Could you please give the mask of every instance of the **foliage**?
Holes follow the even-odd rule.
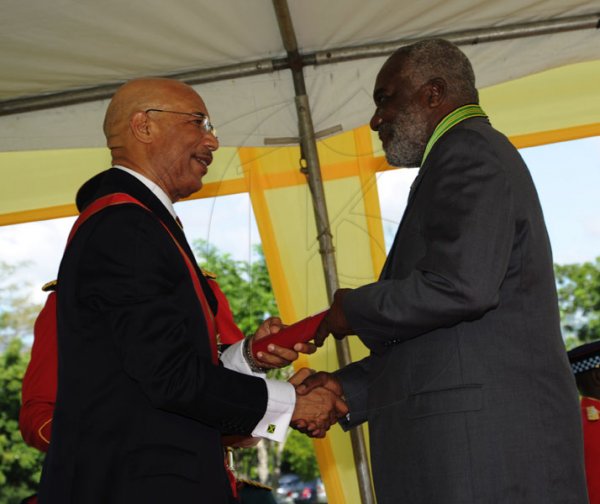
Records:
[[[309,481],[319,476],[319,470],[314,452],[313,445],[311,439],[304,435],[292,430],[286,442],[283,452],[282,463],[282,472],[292,472],[297,474],[305,481]]]
[[[567,337],[567,341],[576,339],[578,343],[587,342],[600,339],[600,256],[593,262],[587,262],[580,264],[555,265],[555,271],[558,290],[559,304],[563,329]]]
[[[29,358],[29,353],[24,347],[22,339],[31,334],[34,319],[40,307],[30,303],[23,291],[23,287],[10,281],[17,268],[27,266],[22,264],[12,266],[0,261],[0,503],[18,503],[25,497],[34,493],[39,479],[43,455],[36,450],[25,446],[18,427],[18,417],[21,399],[21,383]]]
[[[228,253],[222,253],[214,246],[203,240],[199,240],[194,243],[195,250],[200,259],[199,264],[203,268],[217,275],[217,282],[228,299],[237,324],[244,334],[253,334],[261,322],[267,317],[278,315],[278,310],[274,297],[263,252],[260,246],[255,246],[256,260],[252,262],[234,260]]]
[[[21,437],[18,425],[18,418],[20,402],[21,381],[28,362],[28,352],[24,351],[23,344],[19,339],[11,339],[0,358],[0,434],[0,502],[11,504],[20,502],[24,497],[35,493],[39,479],[43,460],[43,454],[35,449],[26,446]]]

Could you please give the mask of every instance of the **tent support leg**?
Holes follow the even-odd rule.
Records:
[[[303,71],[303,60],[299,53],[292,21],[286,0],[273,0],[283,42],[288,54],[288,60],[292,73],[295,91],[295,103],[298,117],[300,142],[302,155],[307,164],[307,178],[313,202],[320,250],[329,302],[333,301],[333,295],[339,287],[335,254],[326,203],[315,136]],[[363,427],[358,426],[350,430],[352,446],[360,496],[362,504],[375,504],[374,492],[371,479]],[[347,339],[336,340],[336,348],[339,365],[343,367],[351,362],[350,348]]]

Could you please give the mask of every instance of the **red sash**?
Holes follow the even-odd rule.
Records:
[[[192,263],[189,257],[166,225],[161,219],[157,217],[163,227],[172,239],[174,243],[177,247],[188,269],[196,294],[204,315],[209,336],[212,360],[215,366],[218,362],[217,344],[216,335],[217,333],[213,314],[203,292],[197,272]],[[138,200],[127,194],[123,193],[115,193],[107,195],[96,200],[84,210],[74,224],[69,235],[67,242],[67,246],[71,241],[79,227],[89,218],[105,208],[111,206],[123,204],[135,204],[152,213],[150,209]]]

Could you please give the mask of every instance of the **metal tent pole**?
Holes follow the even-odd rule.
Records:
[[[356,46],[336,48],[329,50],[319,51],[311,55],[315,58],[317,64],[322,64],[389,55],[401,46],[408,45],[417,41],[433,37],[445,39],[459,46],[474,45],[484,43],[564,32],[588,29],[600,29],[600,13],[593,14],[510,24],[499,26],[478,28],[413,38],[380,43],[373,43]]]
[[[600,28],[600,13],[583,15],[490,27],[436,34],[437,38],[444,38],[458,45],[468,45],[578,30],[596,29]],[[0,100],[0,116],[69,105],[110,98],[124,81],[119,81],[95,86],[29,96],[5,100]],[[279,70],[290,68],[289,57],[269,59],[261,59],[238,64],[165,74],[164,77],[174,78],[190,84],[197,84],[269,73]],[[355,46],[336,48],[304,54],[300,56],[303,66],[325,64],[388,55],[398,48],[424,38],[403,39],[382,43],[372,43]]]
[[[336,262],[325,197],[315,136],[303,72],[303,60],[299,53],[292,20],[286,0],[273,0],[273,3],[284,45],[288,55],[288,62],[292,72],[295,91],[295,102],[298,118],[302,156],[306,163],[308,182],[313,202],[320,250],[329,302],[332,302],[334,293],[339,287]],[[352,446],[360,496],[362,504],[376,504],[370,473],[365,440],[362,425],[350,430]],[[348,340],[336,340],[337,355],[340,366],[345,366],[351,362]]]

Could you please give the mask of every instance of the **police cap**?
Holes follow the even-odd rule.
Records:
[[[575,375],[597,368],[600,368],[600,339],[577,347],[568,352],[568,356],[572,370]]]

